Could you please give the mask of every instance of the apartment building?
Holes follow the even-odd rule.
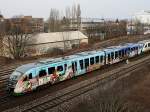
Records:
[[[19,26],[23,29],[21,30],[27,33],[35,33],[44,32],[44,22],[43,18],[34,18],[31,16],[18,16],[16,17],[5,19],[6,27],[6,31],[8,31],[15,26]]]

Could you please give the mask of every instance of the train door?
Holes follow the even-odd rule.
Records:
[[[89,72],[89,58],[85,58],[87,59],[84,59],[84,61],[86,72]]]
[[[72,70],[74,75],[78,75],[77,66],[77,61],[72,61]]]
[[[114,60],[114,52],[111,52],[111,63],[115,63]]]
[[[107,56],[107,64],[110,64],[111,62],[111,53],[108,53]]]
[[[79,62],[80,69],[78,70],[79,72],[78,71],[79,75],[86,73],[85,67],[84,64],[84,60],[82,59],[80,59]]]
[[[39,69],[38,72],[38,79],[39,85],[43,85],[49,82],[49,81],[47,77],[47,68],[45,67],[43,67]]]
[[[23,78],[23,83],[21,84],[23,84],[22,88],[23,86],[23,91],[30,91],[34,89],[36,89],[36,88],[38,85],[38,81],[35,75],[35,69],[33,69],[31,70],[26,72]]]
[[[36,88],[38,85],[38,78],[37,80],[35,69],[32,69],[32,70],[28,72],[28,77],[32,87],[32,89],[36,89]]]
[[[100,64],[101,66],[105,64],[105,56],[104,55],[100,55]]]

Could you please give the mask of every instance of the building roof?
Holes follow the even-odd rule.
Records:
[[[88,37],[84,35],[84,34],[79,31],[71,31],[67,32],[61,32],[47,33],[40,33],[33,36],[32,35],[32,40],[35,40],[30,44],[39,44],[48,43],[59,42],[60,40],[60,42],[64,40],[73,40],[84,39],[88,38]]]

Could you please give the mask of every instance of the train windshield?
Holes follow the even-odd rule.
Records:
[[[10,77],[11,80],[17,80],[21,77],[21,73],[17,71],[16,71],[12,73]]]

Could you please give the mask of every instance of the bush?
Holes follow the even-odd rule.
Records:
[[[52,56],[58,55],[62,55],[64,53],[63,49],[57,48],[50,48],[52,49],[48,49],[47,54],[50,54]]]
[[[89,98],[86,97],[85,99],[79,100],[79,102],[76,106],[71,109],[68,107],[64,108],[66,109],[60,109],[62,110],[58,112],[143,112],[141,106],[137,104],[133,104],[135,105],[128,103],[130,102],[125,101],[125,99],[118,94],[118,91],[107,91],[109,90],[102,92],[101,91],[95,94],[89,95]]]

